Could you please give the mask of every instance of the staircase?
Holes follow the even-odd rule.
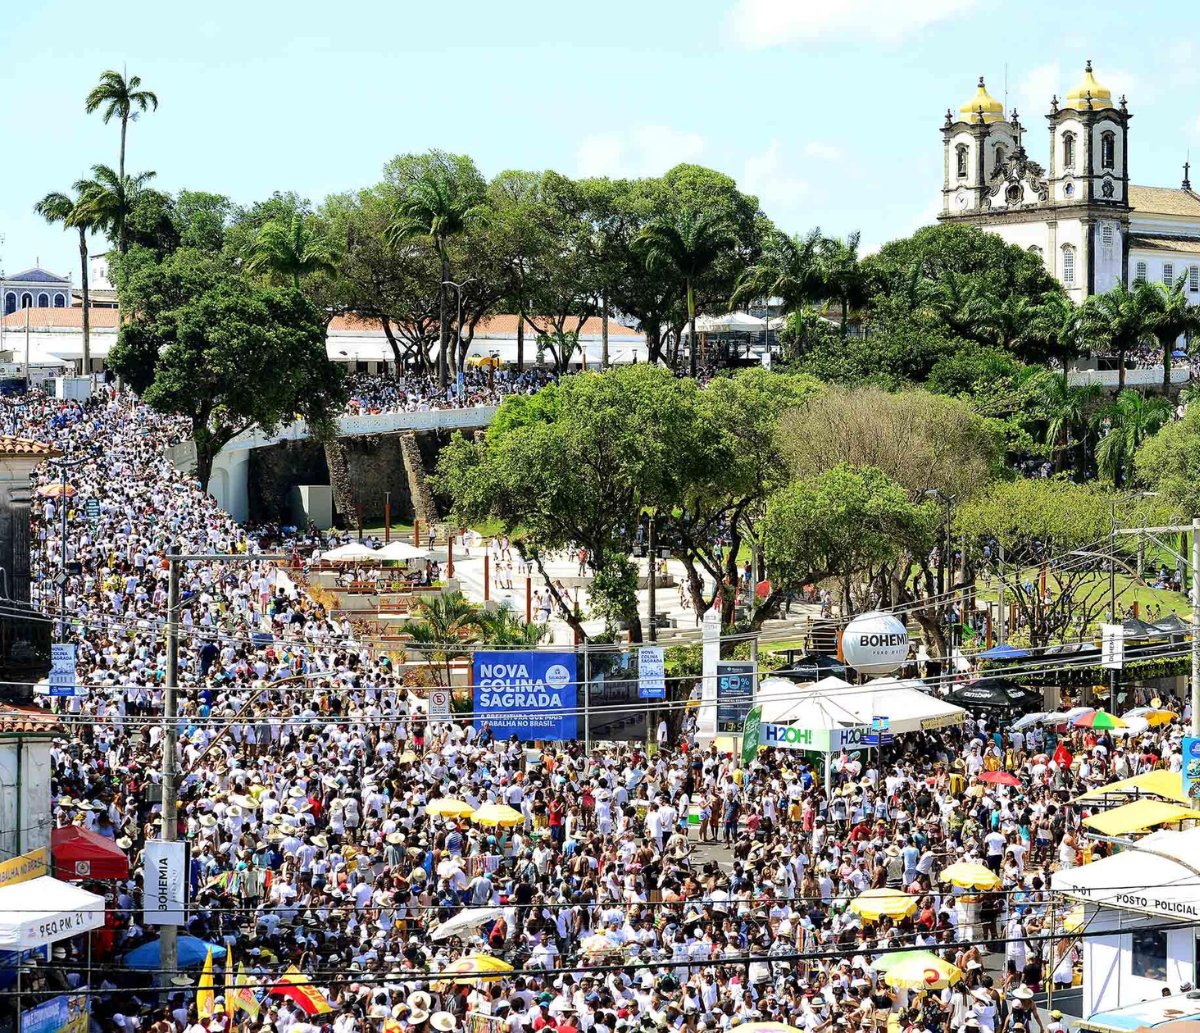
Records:
[[[415,517],[426,527],[432,527],[439,521],[433,494],[426,480],[421,453],[414,432],[400,434],[400,449],[406,473],[409,490]]]

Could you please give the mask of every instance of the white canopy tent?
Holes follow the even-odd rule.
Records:
[[[760,687],[757,702],[762,705],[762,721],[773,723],[797,724],[810,728],[829,728],[870,725],[874,717],[883,716],[889,719],[889,733],[897,734],[939,728],[961,723],[966,717],[966,710],[930,695],[920,681],[882,678],[857,687],[835,677],[828,677],[812,684],[802,685],[780,678],[766,679]]]
[[[372,558],[379,560],[399,561],[420,560],[428,559],[430,555],[428,551],[421,549],[402,541],[393,541],[373,553]]]
[[[20,951],[37,948],[104,926],[105,902],[103,897],[49,876],[42,876],[34,879],[0,888],[0,951]]]
[[[356,542],[352,542],[331,549],[322,554],[320,558],[324,562],[353,562],[374,559],[378,558],[378,552],[367,546]]]

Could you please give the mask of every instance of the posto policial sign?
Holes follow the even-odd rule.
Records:
[[[844,629],[842,641],[842,652],[846,663],[862,674],[878,676],[891,674],[901,667],[907,658],[909,643],[907,631],[901,621],[891,614],[880,612],[873,612],[856,616]]]

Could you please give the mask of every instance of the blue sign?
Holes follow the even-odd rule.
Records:
[[[752,662],[717,663],[717,731],[723,734],[740,734],[743,723],[753,704],[756,664]]]
[[[1185,736],[1182,741],[1182,786],[1184,795],[1191,800],[1200,799],[1200,737],[1190,736]]]
[[[890,726],[890,718],[883,716],[873,716],[871,724],[872,731],[877,732],[886,732]]]
[[[485,722],[498,740],[506,739],[514,735],[523,740],[571,741],[577,739],[577,676],[576,655],[572,652],[483,651],[474,653],[473,664],[475,727],[479,730]]]
[[[884,745],[891,745],[894,741],[894,735],[886,733],[867,733],[862,736],[860,744],[865,747],[878,747]]]
[[[463,371],[459,370],[456,375],[455,393],[458,398],[464,397],[465,392],[465,377]]]
[[[90,1004],[88,995],[84,993],[58,996],[37,1004],[33,1007],[21,1012],[20,1019],[20,1033],[86,1033],[89,1023]]]
[[[663,647],[652,646],[638,648],[638,673],[639,699],[665,699],[666,695],[664,651]]]

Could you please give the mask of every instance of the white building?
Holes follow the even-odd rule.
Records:
[[[0,278],[0,302],[5,316],[24,308],[64,308],[72,305],[72,285],[69,277],[59,276],[39,267],[34,267],[10,277]]]
[[[1184,276],[1193,304],[1200,299],[1200,196],[1192,190],[1186,164],[1180,189],[1130,184],[1128,154],[1130,114],[1124,96],[1114,103],[1111,92],[1096,80],[1089,60],[1083,78],[1060,105],[1057,96],[1049,101],[1049,162],[1045,167],[1032,159],[1026,149],[1029,135],[1015,110],[1006,116],[1002,104],[990,95],[981,76],[975,95],[953,116],[949,109],[943,126],[944,164],[941,222],[965,222],[994,232],[1004,239],[1039,255],[1077,303],[1090,295],[1105,292],[1120,280],[1152,279],[1169,285]]]

